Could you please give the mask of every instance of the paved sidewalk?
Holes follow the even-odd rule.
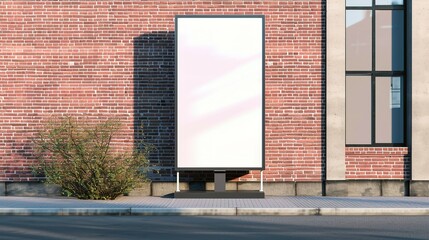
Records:
[[[70,198],[12,197],[0,197],[0,215],[429,215],[429,198],[403,197],[280,197],[268,196],[264,199],[180,199],[157,197],[121,197],[115,200],[107,201],[81,200]]]

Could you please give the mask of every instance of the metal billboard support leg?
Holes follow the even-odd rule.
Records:
[[[214,191],[217,192],[225,192],[226,188],[226,172],[224,171],[214,171],[214,179],[215,183],[214,184],[215,186]]]
[[[260,174],[260,192],[263,192],[263,172],[261,169]]]
[[[177,172],[176,175],[176,192],[180,192],[180,191],[179,184],[180,186],[179,179],[179,172]]]

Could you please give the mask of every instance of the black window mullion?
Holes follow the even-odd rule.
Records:
[[[375,77],[373,73],[371,77],[371,144],[373,145],[377,142],[375,141],[376,123],[376,111],[375,106],[376,108],[376,101],[375,103],[376,95],[375,97],[376,91]]]
[[[399,5],[379,5],[375,6],[371,6],[373,7],[367,6],[348,6],[347,5],[346,10],[370,10],[374,9],[379,10],[404,10],[405,8],[405,6]]]
[[[374,9],[379,10],[403,10],[406,8],[402,5],[379,5],[374,7],[376,8]]]
[[[375,15],[375,0],[372,0],[372,10],[371,8],[372,14],[372,22],[371,26],[372,38],[371,45],[372,43],[371,49],[372,47],[372,56],[371,87],[371,145],[375,145],[375,117],[376,119],[375,112],[375,74],[374,76],[375,70],[375,42],[376,44],[375,37],[375,20],[376,22]]]
[[[353,7],[346,7],[346,10],[370,10],[373,8],[369,6],[355,6]]]
[[[403,51],[404,56],[403,77],[403,93],[404,115],[404,119],[403,124],[404,122],[403,133],[403,144],[407,144],[408,143],[407,130],[408,121],[407,120],[407,110],[408,112],[407,105],[407,95],[408,97],[407,90],[407,80],[408,78],[407,71],[408,55],[407,57],[408,31],[408,26],[407,28],[408,20],[407,22],[408,15],[408,11],[407,0],[405,0],[404,3],[404,37],[404,53]]]
[[[377,76],[403,76],[405,72],[403,71],[375,71],[374,75],[375,74]]]
[[[371,76],[372,74],[372,72],[370,71],[346,71],[346,76]]]

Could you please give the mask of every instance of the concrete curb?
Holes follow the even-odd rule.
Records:
[[[320,215],[325,216],[414,216],[418,215],[425,216],[429,215],[429,208],[320,208]]]
[[[257,216],[255,215],[276,216],[311,216],[318,215],[319,209],[315,208],[237,208],[237,213],[236,215],[244,216],[245,215],[252,215]]]
[[[130,215],[130,208],[0,208],[0,215],[28,216],[38,216],[42,215],[57,216],[86,216],[109,215]]]
[[[0,208],[0,215],[7,216],[97,216],[106,215],[125,216],[133,215],[138,216],[429,216],[429,208]]]
[[[180,216],[233,216],[237,215],[237,208],[131,208],[131,215],[157,216],[169,216],[173,215]]]

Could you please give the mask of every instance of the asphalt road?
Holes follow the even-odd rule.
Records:
[[[315,239],[319,240],[326,239],[366,239],[429,239],[429,216],[409,217],[329,217],[325,216],[283,217],[264,216],[234,217],[196,217],[174,216],[83,216],[79,217],[71,216],[0,216],[0,239],[132,239],[247,239]]]

